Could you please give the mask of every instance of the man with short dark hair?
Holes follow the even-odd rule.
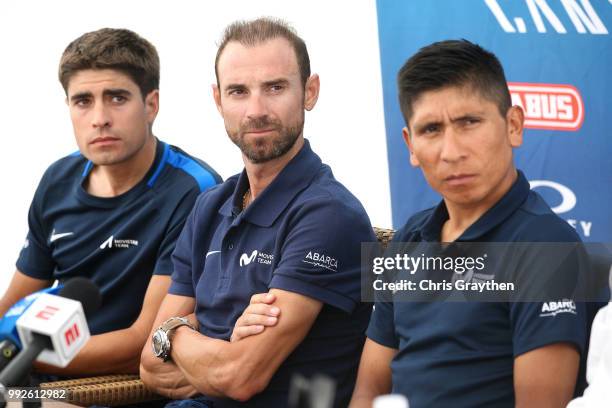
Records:
[[[553,213],[541,197],[531,190],[525,176],[514,167],[512,149],[522,145],[524,115],[520,107],[512,106],[502,66],[494,55],[479,46],[464,40],[438,42],[423,48],[406,62],[398,74],[399,100],[406,123],[403,134],[410,153],[410,164],[420,168],[431,187],[442,195],[443,199],[436,207],[414,214],[394,236],[396,242],[578,242],[579,238],[570,226]],[[407,395],[411,408],[439,406],[467,407],[480,406],[562,407],[573,397],[580,357],[584,350],[586,326],[584,304],[553,314],[543,314],[543,302],[399,302],[394,292],[391,300],[377,301],[369,326],[351,407],[370,407],[375,396],[392,392]]]
[[[133,373],[138,371],[140,354],[160,303],[170,284],[171,255],[180,232],[198,194],[221,181],[219,176],[205,163],[157,139],[151,129],[159,108],[159,58],[153,45],[130,30],[105,28],[81,36],[68,45],[62,56],[59,69],[59,78],[64,90],[79,151],[57,161],[47,169],[35,193],[28,216],[29,232],[17,263],[17,269],[6,292],[0,301],[0,316],[19,299],[52,284],[54,280],[64,281],[77,276],[89,278],[99,287],[103,298],[102,305],[88,323],[93,338],[65,369],[41,365],[37,369],[56,374],[77,375],[112,373]]]
[[[179,239],[174,255],[173,282],[156,319],[159,328],[153,335],[153,352],[147,344],[142,353],[141,377],[149,388],[175,399],[204,394],[195,404],[217,408],[239,406],[278,407],[287,406],[290,379],[296,373],[309,377],[317,373],[330,375],[337,383],[335,406],[346,406],[351,395],[370,310],[368,305],[360,304],[360,242],[376,241],[368,217],[358,200],[334,178],[329,167],[323,164],[303,136],[304,110],[313,110],[319,94],[319,77],[311,74],[304,42],[284,23],[267,18],[235,23],[228,27],[216,60],[217,84],[214,88],[214,98],[230,139],[240,148],[245,166],[243,171],[200,197]],[[269,291],[276,298],[273,306],[282,310],[274,325],[257,335],[234,342],[229,342],[235,322],[244,311],[253,295]]]

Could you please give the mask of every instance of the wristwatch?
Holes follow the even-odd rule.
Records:
[[[171,342],[171,338],[173,333],[178,327],[187,326],[193,330],[196,328],[185,318],[181,317],[171,317],[162,324],[154,333],[152,337],[152,346],[154,355],[166,362],[170,360]]]

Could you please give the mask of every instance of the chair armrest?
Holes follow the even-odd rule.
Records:
[[[146,388],[144,384],[137,375],[110,375],[104,376],[75,379],[43,383],[39,384],[41,388],[54,389],[66,389],[66,398],[61,401],[80,406],[102,405],[103,406],[118,406],[130,404],[134,404],[162,399],[165,398],[152,392]]]

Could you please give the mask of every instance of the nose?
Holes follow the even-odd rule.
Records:
[[[97,103],[94,107],[92,111],[92,127],[100,129],[111,126],[111,119],[107,108],[104,103]]]
[[[459,134],[449,127],[445,131],[442,140],[442,147],[440,156],[441,160],[450,163],[459,161],[465,158],[467,154],[462,144]]]
[[[266,104],[265,97],[258,92],[253,92],[249,97],[246,115],[249,119],[254,119],[264,117],[268,115],[268,110]]]

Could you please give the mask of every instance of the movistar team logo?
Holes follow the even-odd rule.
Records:
[[[241,267],[250,264],[256,257],[259,251],[255,250],[249,255],[248,256],[245,252],[240,256],[239,263]]]
[[[127,248],[139,246],[139,242],[137,240],[129,239],[115,239],[113,234],[102,243],[99,247],[101,250],[113,248]]]
[[[251,263],[256,263],[268,265],[271,265],[274,259],[274,255],[266,253],[260,250],[254,250],[249,254],[245,252],[241,255],[239,259],[239,263],[240,267],[246,266]]]

